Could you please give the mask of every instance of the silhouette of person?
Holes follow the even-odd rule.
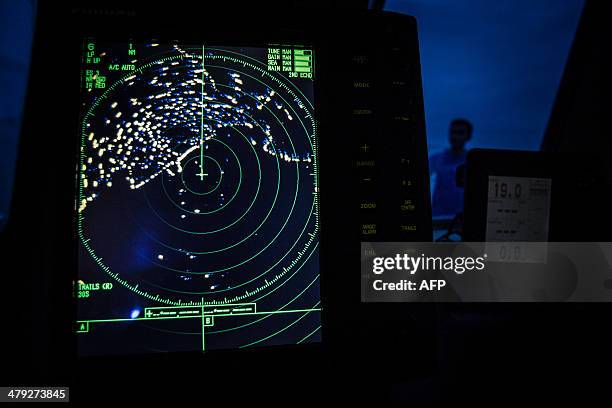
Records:
[[[454,119],[450,125],[449,139],[450,147],[439,153],[432,155],[429,162],[432,179],[435,179],[435,186],[432,199],[432,211],[434,216],[439,216],[448,215],[453,216],[463,211],[463,188],[457,186],[456,179],[456,174],[457,168],[465,162],[467,151],[465,148],[466,143],[471,139],[473,128],[471,123],[465,119]]]

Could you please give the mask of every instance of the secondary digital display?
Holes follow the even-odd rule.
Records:
[[[486,242],[517,242],[521,243],[548,242],[551,192],[551,178],[542,178],[489,176],[487,211]],[[515,245],[508,247],[503,247],[487,245],[490,261],[506,261],[538,263],[546,262],[547,256],[546,246],[524,245]]]
[[[170,43],[110,43],[89,39],[84,42],[82,65],[82,97],[80,159],[76,207],[78,239],[78,275],[75,285],[79,354],[83,355],[210,350],[293,344],[320,341],[319,228],[317,140],[314,106],[314,53],[309,47],[278,45],[251,47]]]
[[[541,242],[547,241],[548,237],[550,211],[551,179],[543,178],[509,177],[489,176],[486,241],[508,241]]]

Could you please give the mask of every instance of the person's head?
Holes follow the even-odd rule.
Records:
[[[464,119],[454,119],[450,125],[450,130],[449,139],[451,147],[455,151],[461,151],[464,147],[467,142],[471,138],[473,129],[472,125],[468,120]]]

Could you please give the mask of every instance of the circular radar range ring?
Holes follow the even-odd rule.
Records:
[[[83,117],[78,212],[78,230],[80,239],[93,264],[125,287],[143,297],[166,305],[205,305],[260,302],[273,294],[275,306],[286,304],[313,285],[318,277],[318,262],[308,262],[318,249],[318,198],[315,126],[312,99],[281,74],[268,71],[266,66],[251,56],[256,49],[173,46],[148,59],[134,70],[109,86],[101,96],[93,100]]]

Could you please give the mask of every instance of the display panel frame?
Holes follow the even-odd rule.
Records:
[[[356,373],[366,364],[375,364],[374,360],[362,361],[363,349],[387,344],[392,333],[381,333],[382,323],[375,317],[384,315],[387,321],[406,318],[405,310],[391,315],[359,303],[359,276],[348,273],[358,269],[359,232],[353,181],[352,136],[351,93],[354,58],[367,54],[380,64],[369,65],[376,76],[385,70],[384,57],[396,58],[401,50],[408,52],[392,74],[406,78],[408,102],[404,107],[414,115],[414,122],[407,127],[415,134],[401,145],[415,153],[415,175],[426,174],[424,126],[416,22],[413,17],[381,12],[313,9],[282,7],[236,9],[203,5],[186,9],[179,4],[134,9],[117,2],[116,6],[92,7],[73,5],[41,6],[33,57],[31,77],[16,185],[14,220],[29,230],[19,242],[27,241],[28,248],[43,248],[30,258],[38,266],[31,279],[39,280],[31,294],[33,311],[36,315],[36,346],[32,358],[50,358],[44,367],[54,369],[54,378],[62,377],[93,386],[94,382],[118,375],[127,379],[135,367],[142,373],[178,370],[195,362],[207,364],[194,367],[228,373],[234,367],[257,363],[267,366],[269,372],[287,369],[304,380],[319,376],[332,361],[352,367],[350,371]],[[67,228],[74,219],[74,191],[78,186],[75,177],[79,144],[71,136],[79,133],[79,118],[65,113],[80,111],[79,81],[82,38],[90,36],[116,42],[130,38],[137,42],[152,38],[193,43],[205,38],[207,42],[244,45],[268,43],[312,45],[316,54],[315,108],[318,113],[320,142],[321,263],[322,337],[322,344],[235,350],[221,350],[207,353],[191,352],[75,358],[73,272],[76,267],[75,228]],[[39,190],[46,197],[54,197],[41,207],[39,200],[31,200],[29,189],[31,180],[43,166],[53,170],[52,180],[46,179]],[[180,385],[187,381],[199,385],[196,377],[165,379]],[[423,198],[424,212],[428,206],[428,191],[419,188],[418,196]],[[412,344],[414,337],[408,329],[399,337]],[[50,122],[56,130],[54,138],[45,137]],[[52,103],[54,92],[62,92],[61,104]],[[232,17],[230,26],[221,16],[220,10]],[[426,236],[431,226],[425,223],[421,236]],[[393,187],[393,180],[383,180],[383,186]],[[135,383],[146,385],[146,378],[138,378]],[[40,344],[53,344],[54,350],[46,349]],[[25,248],[19,248],[19,254],[31,253]],[[389,48],[379,49],[390,40]],[[200,24],[205,16],[207,25]]]
[[[154,30],[146,23],[148,16],[142,14],[138,16],[124,16],[125,24],[114,24],[112,31],[108,31],[107,18],[97,15],[75,18],[70,56],[79,58],[72,58],[72,67],[80,69],[80,59],[84,39],[93,38],[110,42],[121,42],[128,38],[130,42],[143,43],[153,40],[158,43],[168,43],[195,44],[203,42],[210,44],[222,44],[229,47],[266,47],[270,45],[295,45],[309,48],[314,51],[314,71],[317,76],[320,63],[317,57],[317,40],[307,34],[307,30],[291,32],[283,29],[267,30],[256,30],[252,26],[253,32],[245,40],[244,31],[240,34],[233,30],[228,30],[219,23],[208,26],[206,30],[188,29],[187,25],[169,26]],[[320,342],[313,343],[277,345],[243,349],[224,349],[208,350],[204,353],[198,350],[161,353],[174,355],[173,360],[179,361],[195,357],[211,361],[217,359],[212,355],[220,355],[224,359],[234,360],[247,356],[253,359],[258,359],[270,354],[292,356],[318,354],[325,345]],[[79,356],[78,359],[90,364],[108,364],[113,361],[125,364],[129,361],[157,361],[168,358],[155,353],[128,353],[115,356]],[[313,81],[314,89],[314,110],[317,116],[317,124],[320,120],[321,104],[320,92],[321,86],[315,77]],[[325,302],[325,279],[320,269],[321,283],[320,297],[322,306]],[[74,237],[73,252],[75,254],[78,243],[77,219],[73,218]],[[326,339],[325,312],[321,312],[321,338]],[[78,140],[74,151],[78,161],[80,146]],[[240,22],[249,17],[245,15],[239,15]],[[319,245],[324,240],[319,231]],[[72,308],[74,317],[77,306],[73,304]],[[319,194],[319,209],[323,200]],[[322,255],[319,253],[319,268],[321,264]],[[76,281],[77,277],[73,274],[72,281]],[[77,270],[75,259],[73,270]],[[78,111],[82,111],[80,102]],[[77,190],[79,181],[75,183]],[[74,100],[81,99],[75,96]],[[316,137],[320,137],[319,131]],[[72,348],[77,349],[76,344]]]

